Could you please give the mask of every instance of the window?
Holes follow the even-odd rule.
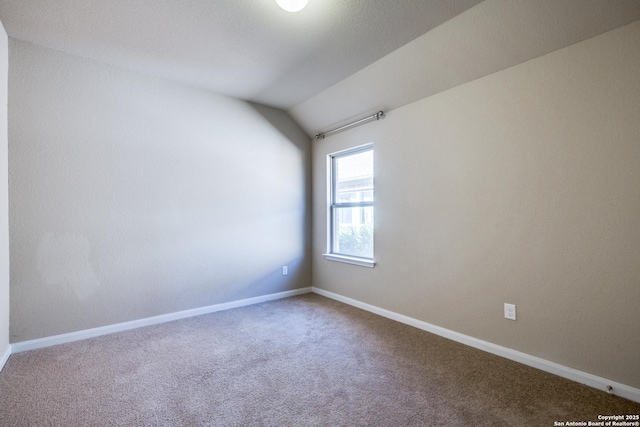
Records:
[[[346,262],[370,267],[374,267],[374,189],[373,146],[370,144],[333,154],[328,156],[329,186],[328,223],[328,252],[325,257],[332,260]]]

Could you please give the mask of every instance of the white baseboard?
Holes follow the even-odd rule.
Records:
[[[453,331],[347,297],[314,287],[293,290],[198,308],[85,330],[27,341],[10,344],[0,359],[0,372],[11,354],[80,340],[132,329],[245,306],[256,304],[264,302],[313,292],[318,294],[376,314],[461,343],[559,376],[609,393],[608,386],[612,387],[611,393],[625,398],[640,403],[640,389],[600,377],[562,365]]]
[[[640,389],[600,377],[524,353],[453,331],[397,313],[328,291],[313,287],[312,291],[318,294],[379,315],[426,331],[478,349],[521,363],[594,388],[640,403]],[[612,387],[611,391],[607,387]]]
[[[1,372],[5,365],[8,359],[12,352],[12,346],[10,345],[8,345],[5,351],[0,359],[0,372]]]
[[[299,289],[292,290],[224,303],[218,304],[151,317],[95,328],[16,343],[11,344],[6,359],[10,353],[17,353],[51,346],[133,329],[205,314],[246,306],[308,293],[312,292],[312,288],[308,287]]]

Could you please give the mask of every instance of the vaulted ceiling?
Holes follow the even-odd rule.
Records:
[[[10,37],[234,97],[285,109],[311,134],[326,127],[374,110],[394,108],[528,60],[640,19],[640,0],[448,0],[310,0],[306,8],[296,13],[285,12],[271,0],[0,0],[0,17]]]
[[[481,0],[310,0],[308,6],[300,12],[290,13],[281,9],[274,0],[2,0],[0,4],[0,18],[11,37],[164,78],[175,80],[230,96],[286,109],[293,106],[346,77],[474,5]]]

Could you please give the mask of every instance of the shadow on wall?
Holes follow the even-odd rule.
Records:
[[[286,112],[263,105],[254,103],[247,103],[276,129],[289,141],[295,145],[301,152],[305,153],[310,166],[310,148],[312,138],[307,135],[302,129]],[[307,169],[307,179],[311,176],[310,168]]]
[[[247,103],[288,141],[294,145],[299,151],[304,168],[304,181],[303,186],[305,207],[304,218],[304,230],[295,230],[299,233],[304,236],[304,257],[300,259],[293,259],[289,261],[289,275],[293,271],[299,278],[295,283],[306,282],[311,286],[311,270],[312,230],[311,226],[312,216],[311,212],[312,190],[312,175],[311,150],[312,138],[307,135],[303,130],[286,112],[263,105],[255,103]],[[287,167],[285,164],[278,167]],[[294,267],[292,271],[292,264]]]
[[[138,74],[76,56],[14,40],[10,42],[9,151],[10,162],[11,330],[13,343],[308,286],[311,281],[310,242],[310,145],[308,137],[285,112]],[[289,275],[281,276],[284,265],[289,266]]]

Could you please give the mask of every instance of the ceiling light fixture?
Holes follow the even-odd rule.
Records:
[[[296,12],[302,10],[307,4],[309,0],[276,0],[277,4],[286,11],[291,12]]]

